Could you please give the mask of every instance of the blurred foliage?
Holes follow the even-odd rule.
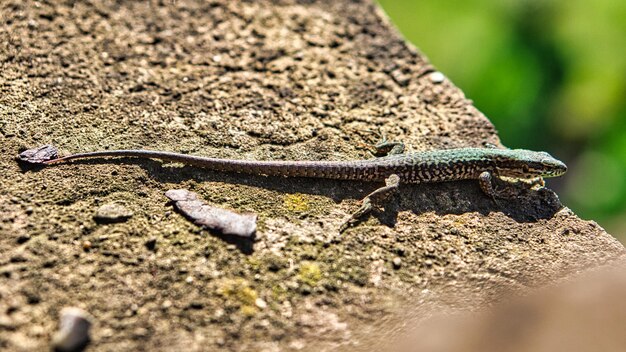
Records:
[[[550,186],[558,191],[564,204],[572,208],[581,217],[597,221],[620,240],[626,243],[626,2],[617,0],[443,0],[379,0],[381,5],[405,37],[419,48],[439,70],[443,72],[473,100],[476,106],[490,118],[498,129],[503,143],[509,147],[548,151],[568,164],[569,170],[565,177],[550,182]]]

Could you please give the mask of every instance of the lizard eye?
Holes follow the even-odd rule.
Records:
[[[523,164],[522,169],[524,173],[528,173],[529,172],[529,168],[528,165],[524,165]]]

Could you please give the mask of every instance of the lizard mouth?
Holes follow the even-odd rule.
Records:
[[[555,162],[553,160],[552,164],[553,164],[551,168],[547,170],[546,175],[546,177],[555,177],[560,176],[566,173],[567,171],[567,166],[563,163],[559,161]]]

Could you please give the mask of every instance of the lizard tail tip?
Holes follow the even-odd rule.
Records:
[[[28,163],[33,164],[46,164],[48,161],[53,160],[58,158],[58,152],[57,148],[52,145],[44,145],[42,146],[26,150],[22,152],[15,158],[19,161]]]

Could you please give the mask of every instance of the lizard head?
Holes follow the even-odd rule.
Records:
[[[567,167],[564,163],[545,152],[540,152],[521,149],[510,150],[505,160],[497,168],[500,175],[521,178],[548,177],[554,177],[562,175],[567,171]]]

